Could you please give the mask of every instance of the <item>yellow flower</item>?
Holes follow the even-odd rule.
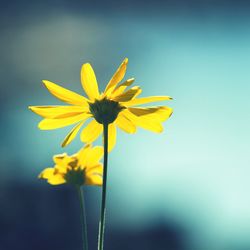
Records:
[[[76,136],[82,126],[89,118],[93,118],[81,132],[81,140],[86,143],[91,143],[97,139],[103,132],[103,123],[109,124],[109,151],[114,147],[116,140],[116,126],[128,133],[136,133],[136,126],[158,133],[163,131],[162,122],[168,119],[172,113],[172,109],[166,106],[144,107],[134,107],[139,105],[158,101],[171,100],[172,98],[168,96],[157,96],[137,98],[142,91],[139,86],[135,86],[127,90],[127,88],[134,82],[133,78],[127,80],[120,84],[125,74],[128,62],[128,58],[125,58],[107,85],[104,92],[100,93],[94,71],[89,63],[83,64],[81,71],[81,80],[82,86],[88,97],[88,98],[71,91],[47,80],[42,81],[51,94],[70,105],[66,106],[33,106],[29,107],[32,111],[45,118],[39,123],[38,127],[43,130],[48,130],[60,128],[70,125],[76,124],[61,143],[63,147],[69,144]]]
[[[45,168],[40,174],[38,178],[47,179],[48,183],[52,185],[58,185],[66,183],[75,185],[79,186],[84,185],[95,185],[102,186],[103,165],[99,161],[103,156],[103,147],[97,146],[92,148],[88,143],[86,146],[82,148],[79,152],[69,157],[66,153],[57,155],[56,154],[53,158],[55,165],[53,168]]]

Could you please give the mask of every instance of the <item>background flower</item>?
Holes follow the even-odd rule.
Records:
[[[52,185],[58,185],[66,183],[79,186],[84,185],[98,185],[98,186],[102,185],[102,181],[103,167],[99,161],[103,156],[103,147],[97,146],[92,148],[89,144],[84,147],[77,153],[73,155],[69,156],[65,153],[63,154],[55,155],[53,158],[55,165],[53,168],[47,168],[43,170],[38,178],[47,179],[48,183]]]

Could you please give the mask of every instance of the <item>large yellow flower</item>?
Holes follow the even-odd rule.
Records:
[[[66,183],[75,185],[79,186],[84,185],[95,185],[102,186],[103,165],[99,161],[103,156],[103,147],[97,146],[92,148],[88,143],[86,146],[82,148],[79,152],[69,157],[66,153],[57,155],[56,154],[53,158],[55,165],[53,168],[45,168],[40,174],[38,178],[47,179],[48,183],[52,185],[58,185]]]
[[[71,91],[47,80],[42,81],[51,94],[70,105],[64,106],[33,106],[29,107],[32,111],[45,118],[39,123],[38,127],[43,130],[48,130],[60,128],[74,124],[76,124],[61,143],[63,147],[69,144],[75,137],[85,122],[90,118],[91,120],[81,132],[81,140],[86,143],[91,143],[97,139],[103,132],[103,123],[108,124],[109,138],[109,151],[114,147],[116,140],[116,126],[128,133],[136,133],[136,126],[158,133],[163,131],[162,122],[169,118],[172,113],[172,109],[166,106],[144,107],[134,107],[139,105],[158,101],[171,100],[172,98],[168,96],[157,96],[137,98],[142,91],[139,86],[135,86],[127,90],[127,88],[134,82],[133,78],[127,80],[120,84],[125,74],[128,62],[128,58],[125,58],[107,85],[104,92],[100,93],[94,71],[89,63],[83,64],[81,71],[81,80],[82,86],[88,97],[88,98]]]

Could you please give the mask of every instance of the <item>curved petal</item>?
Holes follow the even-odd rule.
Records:
[[[160,122],[149,117],[143,116],[137,116],[129,111],[130,110],[125,110],[124,113],[125,117],[127,117],[134,125],[138,126],[147,130],[149,130],[153,132],[159,133],[163,131],[163,128]]]
[[[44,130],[48,130],[60,128],[71,125],[72,124],[82,121],[84,122],[85,121],[90,117],[91,117],[91,114],[84,113],[86,114],[82,114],[66,118],[56,119],[43,119],[38,125],[39,129]]]
[[[63,163],[59,165],[55,165],[55,170],[54,174],[59,174],[63,175],[61,174],[66,174],[69,168],[69,164],[68,166],[69,161],[68,163],[64,162]]]
[[[119,95],[112,99],[115,101],[120,102],[127,102],[131,100],[137,96],[142,92],[141,88],[138,86],[136,86],[123,93]]]
[[[56,174],[58,175],[55,175],[47,180],[49,184],[54,185],[58,185],[66,183],[66,182],[62,175]]]
[[[81,74],[81,80],[82,86],[87,95],[88,95],[89,99],[93,101],[99,97],[99,91],[97,82],[96,77],[92,66],[88,63],[82,65]]]
[[[158,106],[160,107],[142,108],[136,108],[132,107],[127,109],[132,113],[137,116],[142,117],[142,116],[147,118],[147,119],[149,118],[153,120],[158,120],[156,121],[162,122],[169,118],[173,112],[173,109],[165,106]]]
[[[105,90],[104,92],[106,96],[109,96],[112,92],[118,83],[123,79],[125,75],[128,62],[128,58],[125,58],[113,76],[107,85]]]
[[[122,112],[118,115],[118,116],[115,122],[116,125],[121,129],[128,133],[135,133],[136,131],[136,127],[128,118],[124,116]]]
[[[86,98],[74,92],[60,86],[47,80],[44,80],[42,81],[50,93],[59,99],[67,103],[75,105],[88,105],[87,101],[89,101]]]
[[[89,107],[87,106],[30,106],[29,109],[33,111],[35,113],[45,118],[64,118],[80,114],[85,112],[89,112]]]
[[[68,153],[61,153],[63,154],[58,154],[53,156],[53,160],[55,163],[56,164],[61,165],[59,164],[63,164],[62,163],[66,157],[70,157],[66,154]]]
[[[112,91],[111,98],[113,98],[123,93],[128,86],[132,85],[132,83],[133,83],[135,79],[134,78],[130,78],[132,79],[129,79],[124,82],[118,86]]]
[[[86,167],[87,165],[86,171],[88,171],[92,166],[97,165],[102,157],[103,157],[104,151],[102,146],[95,146],[97,147],[93,147],[89,152],[87,156],[86,163]]]
[[[64,147],[70,144],[74,138],[75,138],[81,127],[84,123],[85,122],[81,122],[79,123],[74,127],[73,128],[67,135],[64,139],[61,146]]]
[[[81,140],[86,143],[91,143],[97,139],[101,134],[103,130],[103,125],[97,122],[95,121],[97,120],[93,120],[82,130],[81,135]]]
[[[154,102],[168,100],[172,100],[172,98],[168,96],[150,96],[152,97],[147,97],[135,99],[131,100],[127,102],[121,102],[121,105],[128,107],[133,106]]]
[[[47,168],[45,169],[39,174],[38,178],[46,179],[51,178],[54,174],[54,168]]]
[[[99,163],[100,164],[97,164],[91,167],[88,167],[85,171],[86,176],[89,176],[93,174],[97,174],[101,176],[103,175],[103,165]]]
[[[114,147],[116,143],[116,127],[114,123],[110,123],[112,124],[109,124],[108,131],[108,152],[112,151],[112,150]]]
[[[102,180],[102,176],[98,174],[94,174],[84,177],[86,178],[85,181],[85,185],[91,185],[102,186],[103,181]]]
[[[79,159],[79,164],[83,170],[86,166],[87,160],[87,157],[89,153],[91,150],[91,146],[90,144],[86,144],[85,146],[78,151],[77,156],[78,161]]]

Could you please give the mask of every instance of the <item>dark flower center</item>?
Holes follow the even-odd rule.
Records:
[[[66,173],[64,177],[66,181],[66,183],[74,185],[79,186],[83,185],[85,181],[85,170],[83,170],[79,168],[80,169],[74,170],[75,169],[70,170]]]
[[[108,124],[114,122],[117,117],[119,113],[123,108],[123,107],[119,105],[119,103],[105,98],[101,100],[97,100],[93,103],[89,103],[89,107],[91,112],[98,123],[103,124]]]

